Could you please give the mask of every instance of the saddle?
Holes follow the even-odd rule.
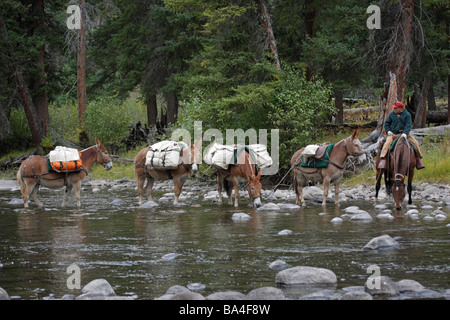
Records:
[[[303,153],[302,152],[301,159],[302,159],[300,167],[311,168],[323,168],[327,167],[330,162],[329,161],[329,156],[335,144],[331,144],[329,145],[323,145],[319,146],[314,154],[310,156],[303,155]]]

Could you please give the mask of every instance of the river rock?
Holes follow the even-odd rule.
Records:
[[[251,219],[251,216],[248,214],[242,212],[240,213],[234,213],[231,218],[233,219],[231,220],[240,221],[247,220]]]
[[[275,280],[276,283],[283,286],[310,285],[312,286],[317,285],[336,285],[337,281],[336,275],[330,270],[324,268],[320,268],[305,266],[298,266],[283,270],[277,273]]]
[[[437,214],[435,217],[436,220],[444,220],[448,217],[446,215],[442,214]]]
[[[333,218],[330,222],[334,224],[339,224],[343,222],[343,219],[339,217],[334,217],[336,218]]]
[[[280,208],[277,204],[273,203],[267,203],[257,209],[257,211],[279,211],[280,209]]]
[[[275,197],[277,198],[281,198],[285,199],[289,197],[289,191],[287,190],[276,190],[274,194]]]
[[[223,292],[219,292],[213,293],[206,297],[206,300],[244,300],[246,296],[242,293],[235,291],[225,291]]]
[[[425,290],[425,287],[418,282],[414,280],[404,279],[405,280],[401,280],[396,283],[398,291],[401,292],[420,292]]]
[[[277,203],[278,207],[282,210],[296,210],[302,208],[298,205],[289,203]]]
[[[399,246],[398,242],[392,238],[388,235],[384,235],[377,237],[370,240],[363,248],[363,250],[376,250],[392,248],[397,247]]]
[[[389,213],[381,213],[377,215],[376,218],[382,220],[392,220],[395,218]]]
[[[399,292],[396,283],[386,276],[382,276],[378,277],[371,277],[365,284],[365,292],[366,292],[372,295],[389,296],[394,296],[398,294]],[[370,281],[370,286],[369,284]]]
[[[359,210],[359,212],[352,215],[350,219],[350,221],[365,222],[371,222],[373,219],[371,215],[367,212],[362,210]]]
[[[120,199],[114,199],[110,204],[114,206],[122,206],[126,205],[126,202],[122,199],[118,198]]]
[[[294,232],[291,230],[285,229],[283,230],[279,232],[278,231],[278,235],[279,235],[283,236],[292,234]]]
[[[314,186],[309,186],[311,187],[307,187],[303,188],[303,193],[304,197],[307,196],[311,197],[318,196],[322,196],[323,194],[323,190],[318,187]]]
[[[0,300],[10,300],[10,298],[8,294],[4,289],[0,287]]]
[[[23,205],[24,203],[23,199],[21,198],[13,198],[7,203],[10,205]]]
[[[206,288],[206,285],[205,285],[201,283],[189,283],[187,286],[188,289],[192,291],[198,291],[202,290]]]
[[[176,294],[170,296],[167,300],[205,300],[205,297],[202,295],[196,292],[185,292]]]
[[[349,291],[342,295],[339,300],[373,300],[373,296],[368,293],[363,291]]]
[[[263,287],[251,290],[247,295],[245,299],[248,300],[283,300],[285,299],[285,295],[282,290],[279,289],[274,287],[271,287],[267,286],[269,287]]]
[[[283,270],[288,268],[289,266],[285,261],[281,260],[278,260],[274,261],[269,264],[269,268],[275,270]]]
[[[170,295],[174,295],[174,294],[190,292],[190,290],[184,286],[179,285],[175,285],[170,287],[169,287],[165,293],[165,294]]]
[[[115,296],[115,293],[111,285],[104,279],[97,279],[92,281],[87,284],[82,288],[81,293],[83,295],[87,294],[101,296]]]
[[[435,186],[428,186],[421,192],[421,196],[424,198],[432,196],[436,194],[439,195],[440,193],[440,188],[439,188]]]
[[[154,201],[150,201],[152,200],[148,201],[139,206],[139,208],[145,209],[150,208],[158,207],[160,205]]]
[[[300,296],[299,300],[336,300],[338,296],[335,291],[331,290],[321,290],[309,294]]]
[[[174,260],[177,257],[181,255],[177,253],[170,253],[163,255],[161,258],[161,260],[168,261]]]

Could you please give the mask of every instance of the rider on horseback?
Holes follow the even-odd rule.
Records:
[[[402,134],[403,139],[404,138],[408,137],[408,139],[414,146],[416,150],[416,168],[419,170],[425,167],[422,160],[422,155],[417,140],[410,134],[411,126],[411,116],[409,112],[405,110],[402,102],[397,102],[392,106],[394,112],[391,112],[388,117],[384,124],[385,131],[387,132],[387,137],[382,149],[380,156],[381,160],[378,166],[379,169],[386,169],[386,162],[385,158],[394,139],[393,136],[394,135]]]

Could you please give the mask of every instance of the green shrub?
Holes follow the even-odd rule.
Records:
[[[292,155],[300,148],[310,144],[314,143],[320,133],[317,129],[319,125],[326,123],[331,116],[336,112],[334,105],[330,98],[332,94],[331,87],[324,84],[321,79],[315,79],[311,81],[306,80],[305,74],[300,70],[292,68],[283,72],[281,80],[274,94],[273,102],[269,104],[269,112],[268,117],[272,128],[279,129],[280,153],[280,168],[289,168]]]
[[[117,99],[101,97],[89,103],[86,112],[86,123],[88,134],[93,145],[95,136],[100,140],[110,153],[116,153],[124,147],[124,140],[129,134],[130,126],[140,120],[146,119],[145,112],[145,106],[142,99],[130,99],[123,101]]]
[[[1,149],[0,154],[5,154],[13,150],[24,150],[33,147],[34,145],[28,123],[27,118],[23,109],[21,108],[18,109],[12,108],[9,117],[10,131],[7,138],[1,142]]]
[[[78,116],[78,105],[77,101],[72,101],[65,104],[58,104],[54,103],[49,105],[49,117],[50,127],[56,131],[59,135],[67,140],[78,143],[79,139]]]

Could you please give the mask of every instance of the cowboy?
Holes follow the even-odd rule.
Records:
[[[407,138],[413,144],[416,151],[416,169],[420,170],[425,167],[423,161],[421,160],[423,157],[419,148],[419,144],[415,138],[410,134],[411,126],[411,116],[409,112],[404,108],[404,104],[401,102],[397,102],[392,106],[394,111],[390,113],[384,124],[385,131],[387,132],[387,137],[382,149],[380,156],[381,160],[378,166],[379,169],[386,169],[386,162],[385,158],[394,139],[393,136],[396,135],[401,134],[403,138]]]

